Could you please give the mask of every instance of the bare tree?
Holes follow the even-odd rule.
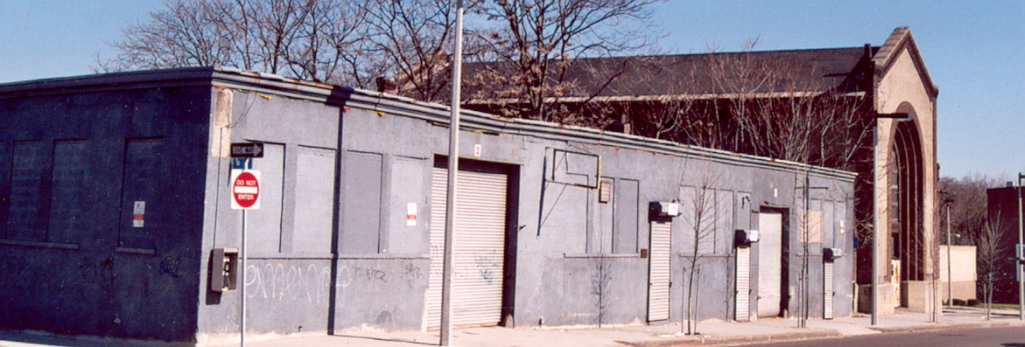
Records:
[[[987,219],[987,202],[986,189],[1001,185],[1000,179],[977,173],[958,178],[950,177],[943,177],[939,179],[940,190],[946,192],[954,198],[950,207],[951,217],[951,228],[955,236],[952,241],[956,244],[972,244],[974,235],[981,233]]]
[[[994,287],[994,277],[998,269],[1000,259],[1005,250],[1005,246],[1000,242],[1003,232],[1003,228],[999,212],[988,215],[980,233],[974,237],[977,250],[978,261],[977,265],[979,272],[983,277],[982,286],[984,299],[986,307],[986,318],[988,321],[991,317],[992,298]]]
[[[514,105],[517,116],[547,121],[561,121],[559,110],[549,109],[549,105],[560,105],[559,99],[574,89],[567,73],[576,59],[585,57],[608,56],[637,50],[649,44],[643,38],[647,37],[638,24],[649,18],[651,6],[659,0],[500,0],[487,2],[476,12],[494,25],[496,29],[483,31],[478,35],[491,51],[489,56],[497,59],[496,64],[487,64],[486,78],[491,84],[502,84],[504,91],[497,93],[515,95],[519,101]]]
[[[202,0],[171,0],[166,2],[163,9],[150,14],[149,22],[128,27],[123,32],[124,38],[112,44],[120,53],[113,59],[99,61],[95,70],[104,71],[113,71],[137,68],[160,68],[232,64],[232,45],[230,39],[218,30],[210,1]]]
[[[378,52],[388,57],[390,62],[389,73],[395,78],[401,92],[406,95],[420,100],[437,101],[445,97],[448,84],[450,57],[447,50],[450,45],[454,30],[455,12],[450,0],[385,0],[370,8],[370,38]],[[471,3],[471,7],[477,6]]]
[[[343,83],[366,88],[383,72],[383,62],[374,55],[368,40],[368,0],[169,0],[163,7],[150,14],[150,20],[124,29],[122,38],[111,44],[118,51],[114,56],[98,60],[95,70],[105,72],[138,69],[168,68],[198,66],[231,66],[320,82]]]
[[[360,45],[366,38],[367,4],[362,2],[341,0],[306,0],[299,4],[300,19],[284,50],[284,59],[292,75],[300,79],[322,82],[337,81],[363,86],[368,84],[371,79],[358,72],[343,67],[348,63],[357,64],[361,61],[358,57],[367,53]],[[345,77],[342,72],[353,72]]]
[[[683,266],[684,276],[687,282],[687,288],[684,301],[685,307],[685,316],[681,325],[681,333],[686,325],[686,335],[698,334],[697,323],[698,316],[696,308],[697,304],[695,285],[695,281],[700,275],[701,259],[714,250],[710,248],[709,241],[714,237],[715,229],[714,215],[715,211],[715,191],[718,179],[708,167],[703,172],[700,181],[696,187],[685,187],[685,189],[693,189],[693,194],[684,194],[681,203],[682,218],[686,227],[685,234],[691,243],[687,263]]]

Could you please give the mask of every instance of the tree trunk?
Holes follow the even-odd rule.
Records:
[[[693,283],[695,270],[694,267],[695,263],[692,259],[692,264],[688,278],[687,301],[686,323],[687,335],[692,335],[693,333],[692,326],[693,316]]]
[[[988,273],[986,281],[986,289],[984,294],[986,303],[986,319],[987,321],[991,319],[992,295],[993,290],[992,273]]]

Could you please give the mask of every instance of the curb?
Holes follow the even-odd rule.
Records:
[[[804,332],[739,336],[718,337],[714,336],[706,336],[666,340],[658,340],[634,342],[622,341],[615,341],[629,346],[642,347],[696,346],[723,345],[736,345],[777,342],[785,342],[816,339],[833,338],[845,336],[837,331],[829,330],[827,331]]]
[[[1011,327],[1016,326],[1021,326],[1021,323],[1011,322],[982,322],[980,323],[960,323],[946,324],[924,325],[901,327],[895,327],[891,328],[883,327],[869,327],[869,329],[881,332],[882,333],[901,333],[924,332],[954,329],[979,328]]]

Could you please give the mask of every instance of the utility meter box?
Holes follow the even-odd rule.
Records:
[[[843,250],[840,248],[823,248],[823,257],[825,261],[829,261],[831,262],[842,257],[843,255]]]
[[[654,201],[649,204],[649,210],[651,217],[659,219],[666,219],[676,217],[680,215],[680,207],[678,202],[670,201]]]
[[[210,289],[214,292],[225,292],[235,290],[237,286],[237,280],[239,268],[239,252],[237,248],[214,248],[211,257],[210,282]]]
[[[735,242],[736,246],[741,247],[746,247],[750,245],[759,241],[759,230],[752,230],[736,229],[735,232]]]

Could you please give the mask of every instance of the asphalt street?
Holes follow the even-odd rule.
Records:
[[[930,347],[957,346],[984,347],[988,346],[1001,347],[1025,347],[1025,327],[1002,327],[1000,328],[963,329],[909,333],[891,333],[848,337],[840,339],[828,339],[792,342],[751,345],[752,346],[781,347],[801,347],[820,346],[837,347],[858,346],[881,347],[893,346],[910,347]]]

